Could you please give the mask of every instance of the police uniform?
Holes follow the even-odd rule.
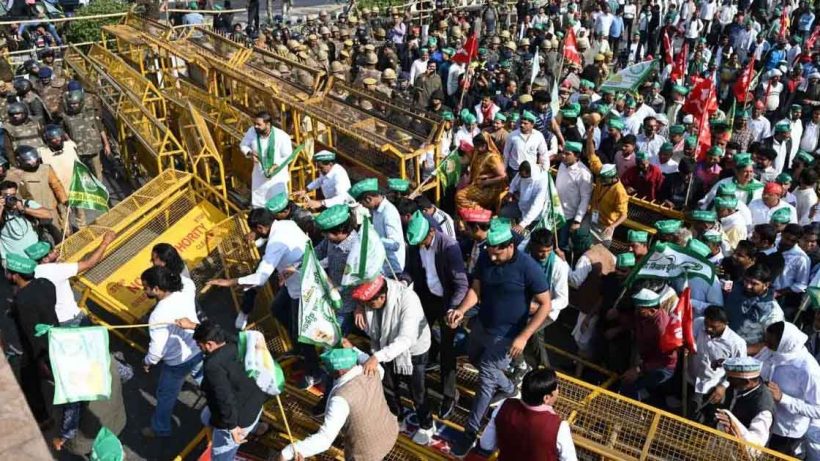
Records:
[[[63,223],[58,209],[59,205],[67,202],[66,190],[51,167],[46,164],[42,164],[34,171],[28,171],[15,167],[11,168],[6,176],[6,180],[15,182],[21,186],[20,193],[23,198],[33,200],[42,206],[51,210],[53,223],[57,228],[62,229]]]
[[[103,149],[102,137],[103,129],[102,121],[97,111],[91,108],[86,105],[79,113],[71,114],[63,111],[62,121],[63,127],[70,139],[76,143],[76,147],[77,153],[82,161],[91,168],[93,173],[98,179],[102,179],[103,168],[100,157],[100,153]]]
[[[14,150],[21,145],[27,145],[35,148],[46,147],[40,133],[41,124],[38,121],[28,118],[23,124],[14,124],[7,120],[3,127],[7,138],[5,143],[6,151],[6,156],[10,161],[14,162]]]

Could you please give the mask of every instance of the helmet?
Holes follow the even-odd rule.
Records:
[[[14,124],[21,124],[25,122],[28,117],[29,113],[27,105],[23,103],[19,102],[8,103],[7,109],[7,113],[11,122]]]
[[[374,65],[378,63],[378,58],[376,54],[372,52],[369,52],[366,57],[366,63],[369,65]]]
[[[65,92],[63,95],[65,107],[67,112],[71,114],[76,114],[82,109],[84,101],[84,93],[80,90],[78,90]]]
[[[39,69],[39,65],[36,60],[32,59],[31,59],[24,61],[23,67],[26,71],[28,73],[36,73]]]
[[[13,84],[15,91],[20,95],[24,95],[32,90],[32,83],[28,79],[22,78],[14,78]]]
[[[15,150],[15,157],[17,166],[23,168],[33,168],[39,165],[41,161],[40,156],[36,148],[26,145],[20,145]]]
[[[54,124],[50,124],[45,127],[43,137],[47,144],[52,144],[50,140],[56,139],[60,139],[60,145],[62,142],[65,132],[61,126]]]
[[[397,76],[395,70],[391,68],[386,68],[382,73],[382,79],[385,80],[395,80]]]

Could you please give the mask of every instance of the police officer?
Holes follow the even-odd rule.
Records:
[[[5,142],[6,157],[14,160],[13,153],[20,145],[25,144],[37,148],[44,146],[43,142],[40,136],[40,123],[30,118],[28,108],[26,104],[21,102],[10,102],[7,107],[7,116],[4,125],[4,129],[6,137]]]
[[[62,124],[67,135],[76,143],[78,154],[82,162],[89,166],[93,173],[98,179],[102,179],[103,168],[100,156],[101,151],[108,157],[111,153],[111,147],[98,110],[91,104],[86,104],[85,94],[81,89],[63,93]]]
[[[46,146],[38,148],[38,153],[44,164],[51,166],[64,188],[69,190],[72,179],[75,161],[79,160],[77,153],[77,146],[73,141],[68,139],[64,130],[58,125],[51,124],[45,127],[43,137]]]
[[[41,124],[45,123],[48,116],[45,106],[42,100],[33,90],[33,86],[32,81],[19,77],[14,79],[13,84],[15,90],[17,94],[16,100],[25,104],[28,108],[29,117]]]
[[[40,96],[48,113],[54,118],[51,119],[57,118],[60,111],[61,100],[65,84],[65,79],[55,77],[52,69],[44,66],[40,68],[39,74],[41,87]]]
[[[61,211],[67,203],[67,193],[51,166],[44,164],[36,148],[29,145],[21,145],[15,149],[15,166],[9,170],[6,179],[18,183],[25,192],[21,192],[22,198],[33,200],[51,211],[52,217],[51,222],[50,231],[57,241],[61,232],[57,229],[62,229],[64,212]]]

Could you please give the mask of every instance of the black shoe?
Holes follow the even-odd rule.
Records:
[[[520,397],[520,392],[514,387],[512,392],[508,393],[501,391],[496,392],[494,396],[491,399],[488,407],[493,408],[501,404],[505,400],[509,398],[516,398]]]
[[[444,397],[441,402],[439,407],[438,414],[439,419],[445,420],[450,418],[454,411],[457,403],[459,399],[459,394],[457,390],[454,398]]]
[[[477,438],[475,434],[464,432],[450,448],[450,454],[458,458],[464,458],[471,450],[475,444]]]

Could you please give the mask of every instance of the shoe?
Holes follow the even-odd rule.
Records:
[[[516,389],[520,389],[520,387],[524,377],[532,368],[523,361],[519,366],[516,367],[512,374],[510,378],[514,385]]]
[[[489,404],[489,408],[495,408],[505,400],[509,398],[520,398],[520,391],[514,388],[512,392],[508,393],[501,391],[497,392],[492,398]]]
[[[308,390],[320,381],[319,379],[315,377],[308,374],[305,374],[299,381],[298,385],[297,385],[299,389],[304,390]]]
[[[240,331],[244,330],[247,325],[248,317],[248,315],[242,312],[240,312],[237,316],[235,321],[235,325],[236,329]]]
[[[436,432],[435,422],[434,424],[433,422],[431,427],[427,429],[419,428],[415,433],[412,438],[413,442],[419,445],[425,446],[430,445]]]
[[[438,414],[439,419],[445,420],[450,418],[454,411],[457,403],[459,399],[459,394],[457,390],[454,398],[444,397],[441,402],[439,407]]]
[[[465,432],[450,448],[450,454],[458,458],[463,458],[470,452],[472,448],[475,444],[477,438],[475,434]]]

